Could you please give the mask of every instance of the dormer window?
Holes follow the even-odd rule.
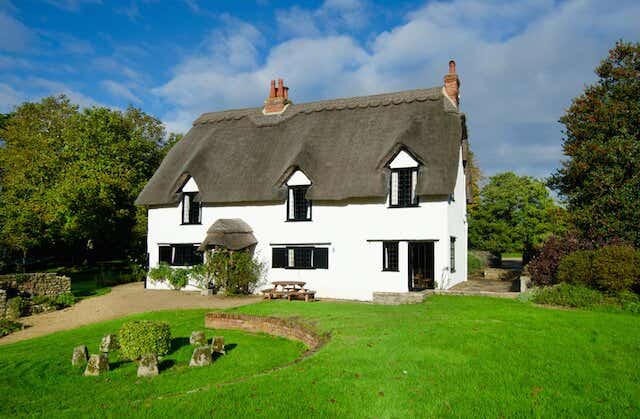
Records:
[[[201,224],[201,202],[197,201],[197,197],[199,190],[195,180],[189,176],[180,190],[182,194],[181,210],[182,216],[182,225]]]
[[[311,182],[307,176],[300,170],[296,170],[290,177],[286,183],[288,188],[287,211],[287,221],[311,221],[312,217],[312,202],[306,198],[306,194],[311,184]]]
[[[406,151],[402,150],[392,159],[388,166],[390,170],[389,201],[389,206],[394,208],[411,207],[418,206],[419,201],[416,191],[418,176],[419,164],[415,158]]]

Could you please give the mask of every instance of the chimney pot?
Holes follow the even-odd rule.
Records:
[[[449,99],[454,103],[456,107],[459,106],[459,91],[460,81],[456,72],[456,64],[454,60],[449,60],[449,73],[444,76],[444,90]]]
[[[455,74],[456,72],[456,64],[454,60],[450,60],[449,63],[449,74]]]
[[[273,98],[276,97],[275,80],[271,80],[270,85],[270,87],[269,98]]]
[[[290,103],[288,99],[288,87],[284,86],[283,79],[279,78],[277,86],[275,80],[271,80],[270,84],[270,88],[269,97],[265,100],[264,104],[263,113],[268,114],[280,113],[284,110],[286,105]]]

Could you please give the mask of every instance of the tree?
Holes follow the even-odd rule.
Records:
[[[562,228],[562,214],[563,210],[555,205],[544,183],[528,176],[518,176],[510,171],[492,176],[487,185],[480,191],[478,206],[469,216],[469,237],[471,245],[476,248],[489,251],[495,256],[499,258],[503,252],[523,252],[523,257],[527,263],[534,249],[542,243],[546,237]]]
[[[640,247],[640,43],[631,44],[619,41],[595,70],[599,81],[585,89],[584,93],[573,100],[572,104],[560,121],[565,127],[563,145],[564,153],[568,158],[550,179],[549,185],[557,190],[566,200],[570,219],[587,239],[604,241],[621,239]]]
[[[477,163],[476,158],[474,153],[469,149],[467,159],[467,172],[470,179],[470,202],[467,206],[468,212],[473,212],[477,208],[479,200],[480,190],[480,183],[484,178],[482,172]]]
[[[137,242],[136,235],[146,233],[146,227],[136,227],[136,223],[146,220],[132,202],[159,164],[163,156],[164,130],[160,121],[135,108],[119,111],[96,107],[81,111],[64,96],[46,98],[37,103],[26,103],[17,108],[3,131],[5,146],[0,148],[0,165],[3,169],[0,196],[0,228],[7,245],[26,256],[27,252],[47,248],[47,254],[55,256],[56,250],[64,255],[76,255],[83,258],[92,253],[108,257],[123,256]]]

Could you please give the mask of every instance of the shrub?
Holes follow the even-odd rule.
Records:
[[[248,294],[253,292],[263,279],[266,269],[265,264],[257,259],[248,251],[230,251],[226,249],[220,248],[208,254],[205,264],[209,265],[207,269],[213,273],[213,278],[217,287],[223,289],[225,293],[229,295],[236,294]]]
[[[14,331],[21,330],[22,328],[22,324],[8,319],[0,319],[0,337],[2,337],[14,332]]]
[[[178,269],[173,269],[171,274],[168,279],[168,282],[176,289],[180,289],[187,285],[189,278],[189,270],[180,268]]]
[[[149,277],[152,281],[157,282],[167,281],[171,277],[173,269],[165,262],[161,262],[158,266],[150,269],[148,273]]]
[[[637,251],[633,248],[629,246],[619,245],[603,246],[595,252],[593,259],[593,269],[596,286],[605,291],[611,291],[616,292],[621,291],[630,290],[640,277],[640,258]]]
[[[574,285],[562,283],[557,285],[538,289],[534,294],[532,299],[535,303],[542,304],[573,307],[578,308],[592,308],[604,302],[604,295],[596,290],[591,289],[582,285]]]
[[[24,300],[19,296],[18,296],[8,300],[7,307],[6,315],[9,319],[13,319],[13,320],[17,319],[22,316],[26,308],[26,304]]]
[[[469,250],[468,255],[468,262],[467,260],[468,268],[468,272],[469,274],[478,273],[482,271],[486,265],[486,264],[483,259],[482,259],[476,255],[476,254]]]
[[[593,243],[582,239],[576,233],[568,233],[563,236],[552,236],[545,242],[540,251],[531,261],[528,265],[528,269],[533,283],[538,286],[547,286],[557,283],[557,272],[559,264],[562,258],[570,253],[580,250],[589,250],[593,248]]]
[[[557,280],[560,282],[564,282],[594,287],[594,278],[592,264],[595,251],[589,250],[579,250],[565,256],[561,259],[557,269]]]
[[[135,360],[146,354],[154,354],[160,356],[165,355],[169,352],[171,345],[171,334],[169,324],[164,322],[145,320],[137,320],[124,323],[119,332],[118,336],[122,355],[128,359]]]
[[[71,293],[70,292],[66,292],[58,295],[54,298],[54,303],[58,309],[69,307],[75,304],[76,300],[75,296]]]

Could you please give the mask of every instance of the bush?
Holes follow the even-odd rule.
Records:
[[[154,354],[160,356],[165,355],[169,352],[171,345],[171,334],[169,324],[164,322],[145,320],[127,321],[121,328],[118,335],[122,356],[135,361],[145,354]]]
[[[26,304],[24,300],[19,296],[18,296],[8,300],[7,307],[6,316],[10,319],[16,320],[24,314],[26,308]]]
[[[594,286],[594,279],[592,263],[595,251],[589,250],[579,250],[565,256],[561,259],[557,269],[557,280],[560,282],[564,282],[582,285],[592,287]]]
[[[161,262],[158,266],[150,269],[148,273],[150,279],[155,282],[160,282],[167,281],[171,277],[173,269],[165,262]]]
[[[486,264],[483,260],[471,251],[469,251],[468,254],[468,262],[467,260],[468,268],[468,273],[471,274],[475,273],[479,273],[485,268]]]
[[[630,290],[640,277],[640,257],[637,251],[633,248],[629,246],[620,245],[604,246],[597,250],[594,255],[592,263],[596,286],[605,291],[611,291],[616,292]]]
[[[14,332],[14,331],[21,330],[22,328],[22,324],[8,319],[0,319],[0,337],[2,337]]]
[[[533,283],[538,286],[547,286],[557,283],[557,272],[561,259],[565,256],[578,250],[588,250],[593,249],[593,243],[582,239],[576,233],[568,233],[563,236],[551,236],[544,244],[537,255],[533,257],[531,261],[528,265],[528,269]]]
[[[205,264],[208,265],[207,270],[213,273],[213,277],[216,287],[223,289],[227,295],[238,294],[247,294],[252,293],[261,282],[264,276],[266,269],[265,264],[256,258],[248,251],[230,251],[226,249],[220,248],[208,254]]]
[[[536,303],[541,304],[563,306],[579,308],[592,308],[604,302],[604,295],[596,290],[591,289],[582,285],[574,285],[562,283],[551,287],[541,288],[535,291],[532,300]]]
[[[69,307],[75,304],[76,300],[75,296],[71,293],[70,292],[66,292],[58,295],[54,298],[54,303],[58,309]]]
[[[172,270],[172,274],[168,278],[168,282],[176,289],[180,289],[187,285],[189,278],[189,269],[177,268]]]

